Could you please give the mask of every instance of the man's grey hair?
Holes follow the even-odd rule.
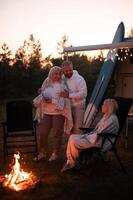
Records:
[[[72,65],[72,62],[70,61],[63,61],[61,67],[63,67],[67,66]]]

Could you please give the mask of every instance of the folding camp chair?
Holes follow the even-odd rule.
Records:
[[[37,145],[36,126],[37,122],[33,120],[32,115],[32,104],[28,101],[23,100],[20,100],[16,101],[12,101],[6,104],[6,121],[4,122],[2,122],[3,128],[3,134],[4,158],[9,155],[17,152],[24,153],[36,153],[37,156],[37,150],[38,152]]]
[[[126,172],[126,170],[119,156],[118,157],[117,147],[116,145],[119,138],[121,132],[123,128],[126,123],[127,118],[130,108],[133,103],[133,99],[131,98],[118,97],[114,97],[115,100],[117,101],[119,108],[116,114],[117,114],[118,119],[119,121],[119,125],[120,127],[117,135],[115,134],[104,133],[98,134],[103,138],[102,142],[101,147],[93,147],[86,149],[82,150],[80,154],[80,164],[84,159],[84,161],[88,159],[86,158],[89,157],[89,160],[93,153],[97,153],[103,160],[102,154],[103,156],[103,147],[106,140],[108,140],[111,144],[111,149],[110,147],[109,151],[112,151],[116,157],[117,161],[118,161],[123,172]],[[84,132],[87,131],[88,133],[89,129],[87,128],[81,128]],[[111,141],[110,138],[115,138],[114,142]]]

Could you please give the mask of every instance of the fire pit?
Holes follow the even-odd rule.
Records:
[[[19,160],[20,158],[20,154],[18,153],[16,154],[14,154],[13,164],[12,165],[10,174],[6,174],[6,175],[0,177],[0,181],[2,185],[2,187],[8,187],[6,188],[10,189],[17,191],[20,191],[29,189],[33,188],[40,182],[35,175],[31,172],[30,173],[26,172],[21,168]]]

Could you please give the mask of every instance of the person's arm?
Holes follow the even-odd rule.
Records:
[[[114,118],[112,117],[114,116],[110,116],[110,117],[103,121],[101,121],[101,125],[99,122],[99,125],[96,130],[98,134],[99,132],[99,134],[102,133],[107,133],[105,132],[110,133],[111,133],[115,132],[116,122]]]
[[[77,91],[73,92],[71,92],[67,90],[62,91],[60,94],[61,97],[73,99],[82,99],[86,98],[87,94],[87,88],[85,80],[81,77],[80,77],[79,81],[77,83]]]
[[[69,98],[69,92],[66,90],[65,89],[64,91],[60,92],[59,96],[60,94],[60,97]]]
[[[81,77],[80,76],[79,82],[77,84],[77,91],[75,92],[69,92],[69,98],[74,99],[81,99],[86,98],[87,94],[87,88],[85,80]]]

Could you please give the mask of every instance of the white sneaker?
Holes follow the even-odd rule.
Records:
[[[58,156],[56,153],[52,153],[48,161],[50,162],[53,161],[57,160]]]
[[[38,156],[33,159],[36,161],[38,161],[43,159],[46,158],[46,155],[42,154],[44,153],[40,153],[37,155]]]

